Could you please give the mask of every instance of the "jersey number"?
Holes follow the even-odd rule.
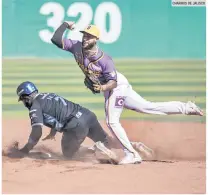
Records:
[[[57,101],[61,100],[60,101],[65,105],[63,106],[67,106],[67,104],[65,100],[61,97],[60,96],[56,96],[54,99]]]
[[[43,94],[39,94],[43,96],[42,97],[41,99],[45,99],[45,98],[49,100],[52,100],[53,99],[57,101],[61,101],[65,107],[66,105],[67,107],[67,104],[65,100],[61,97],[54,94],[55,95],[49,95],[49,93],[45,93]]]

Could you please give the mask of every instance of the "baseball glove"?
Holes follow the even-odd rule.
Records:
[[[85,86],[91,90],[93,94],[100,93],[100,90],[97,88],[93,86],[97,85],[101,85],[97,82],[92,81],[89,77],[86,76],[84,82]]]

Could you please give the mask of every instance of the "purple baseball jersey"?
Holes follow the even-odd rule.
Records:
[[[64,46],[63,49],[72,53],[73,54],[75,59],[79,66],[82,70],[90,79],[94,81],[98,81],[98,79],[101,84],[106,84],[109,80],[113,80],[117,81],[117,75],[114,63],[111,57],[107,55],[99,49],[97,55],[90,57],[85,57],[82,50],[82,42],[69,39],[64,39],[63,42]]]

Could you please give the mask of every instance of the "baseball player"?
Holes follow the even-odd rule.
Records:
[[[193,103],[191,102],[184,103],[179,101],[163,102],[151,102],[146,100],[133,90],[126,77],[117,71],[116,70],[114,63],[111,57],[103,52],[97,45],[100,35],[99,29],[94,25],[87,26],[84,30],[80,31],[83,35],[82,41],[67,39],[63,37],[63,35],[66,29],[73,30],[75,27],[75,23],[70,21],[71,22],[64,22],[55,32],[51,40],[53,44],[60,48],[73,54],[78,65],[85,75],[84,84],[94,93],[98,93],[103,92],[105,99],[105,106],[106,122],[108,127],[111,131],[118,139],[122,145],[126,156],[121,160],[120,164],[130,164],[140,162],[142,161],[141,157],[132,145],[128,138],[124,129],[119,122],[120,116],[124,108],[136,111],[142,113],[164,115],[176,114],[197,115],[203,116],[202,110]]]
[[[109,149],[105,147],[105,145],[110,147],[109,144],[110,139],[99,123],[95,114],[89,110],[79,105],[65,99],[53,93],[38,93],[38,88],[31,82],[27,81],[20,84],[17,89],[17,94],[19,98],[19,101],[22,101],[24,105],[28,108],[29,112],[29,116],[31,121],[32,130],[27,143],[23,148],[19,150],[21,154],[28,154],[31,149],[37,144],[42,135],[42,126],[44,125],[51,128],[51,133],[42,140],[53,139],[57,132],[63,133],[61,144],[62,152],[65,157],[70,158],[77,152],[81,144],[87,136],[95,142],[94,148],[100,149],[108,152],[108,156],[115,160],[115,163],[117,163],[117,158],[116,154]]]

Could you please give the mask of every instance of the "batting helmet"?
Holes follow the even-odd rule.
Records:
[[[89,25],[82,31],[79,32],[83,33],[87,33],[94,36],[98,39],[100,38],[100,31],[97,26],[93,25]]]
[[[21,83],[17,88],[16,92],[19,97],[18,101],[22,100],[21,99],[21,96],[29,95],[36,91],[38,92],[38,90],[36,86],[31,82],[30,81],[26,81],[26,82]]]

